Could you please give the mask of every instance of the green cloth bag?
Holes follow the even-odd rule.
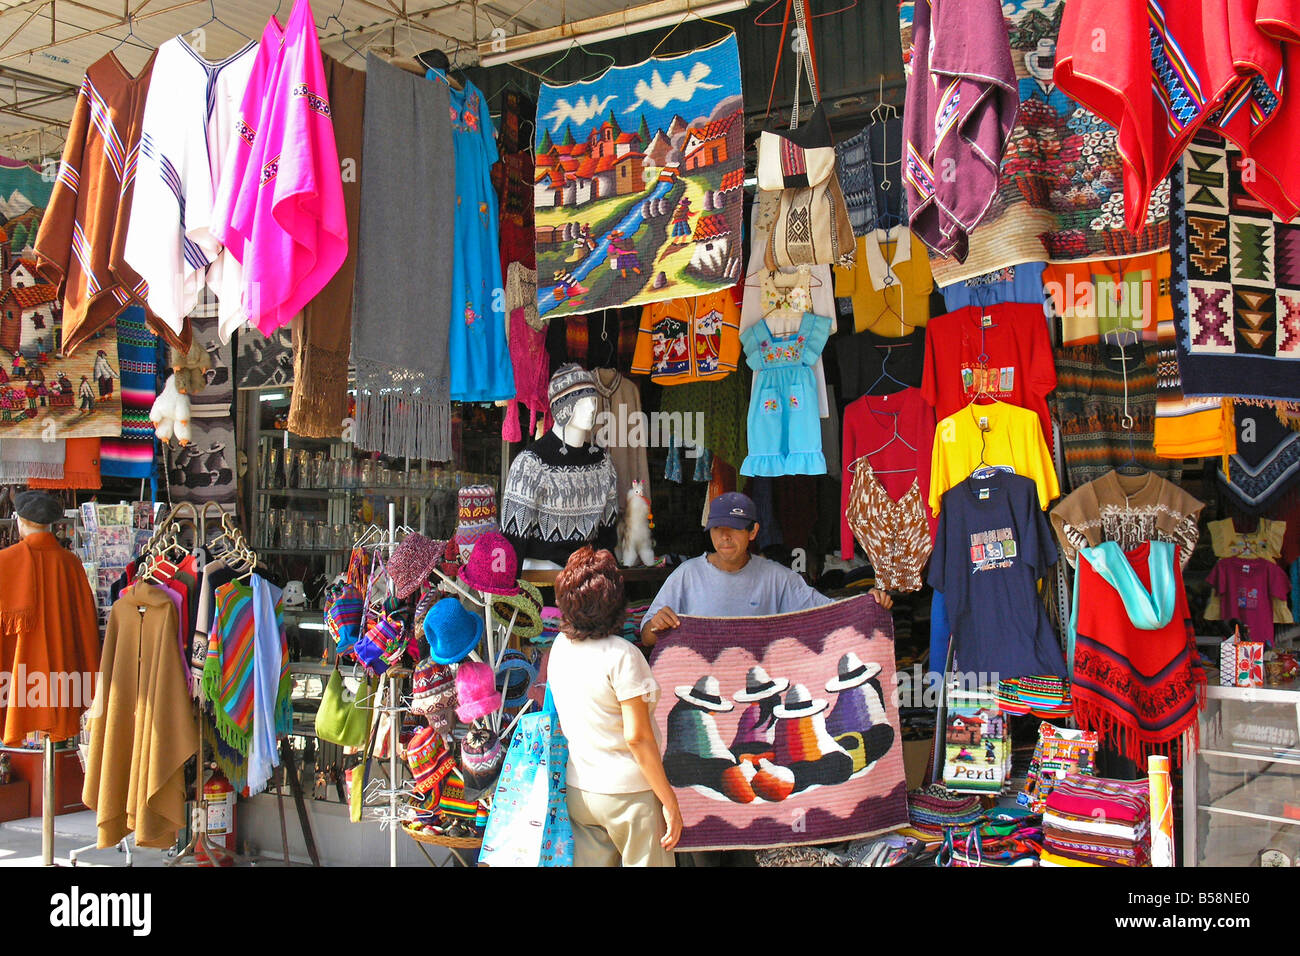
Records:
[[[362,681],[354,697],[346,690],[341,673],[336,667],[332,672],[323,694],[315,720],[315,728],[317,739],[351,748],[360,748],[366,744],[372,717],[372,695],[368,678]]]

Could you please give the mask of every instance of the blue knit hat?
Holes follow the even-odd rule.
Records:
[[[457,599],[444,599],[437,602],[424,618],[424,633],[430,649],[430,656],[436,663],[449,664],[460,662],[473,651],[483,637],[484,623],[482,618],[465,610]]]

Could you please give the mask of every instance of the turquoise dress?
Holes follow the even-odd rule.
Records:
[[[488,402],[513,398],[516,391],[505,331],[504,291],[499,254],[498,201],[490,179],[490,169],[498,159],[494,126],[480,90],[467,80],[460,92],[448,84],[455,159],[456,201],[454,231],[452,304],[449,339],[450,397],[451,401]],[[432,70],[426,75],[430,80],[447,82],[441,71]]]
[[[822,449],[817,384],[812,367],[820,356],[831,331],[831,318],[805,313],[796,332],[782,336],[774,335],[764,319],[744,330],[739,337],[749,365],[754,371],[755,379],[748,416],[748,455],[740,467],[740,474],[750,476],[775,476],[799,474],[826,474],[827,468]]]

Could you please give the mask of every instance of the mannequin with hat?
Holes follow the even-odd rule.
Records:
[[[590,442],[597,408],[596,382],[591,373],[571,362],[558,369],[550,380],[548,393],[554,429],[518,455],[511,465],[501,505],[501,527],[523,562],[523,569],[559,569],[573,552],[585,544],[612,549],[616,544],[616,524],[618,509],[616,473],[606,451]]]

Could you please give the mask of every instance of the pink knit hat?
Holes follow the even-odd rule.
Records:
[[[507,595],[517,595],[521,589],[518,582],[518,560],[513,547],[505,536],[498,532],[490,532],[482,536],[475,544],[468,562],[461,571],[459,580],[470,587],[482,592]]]
[[[458,701],[457,714],[461,721],[468,723],[494,712],[500,708],[502,701],[500,693],[496,689],[493,668],[487,664],[473,661],[464,661],[458,667],[456,675],[456,684]]]

